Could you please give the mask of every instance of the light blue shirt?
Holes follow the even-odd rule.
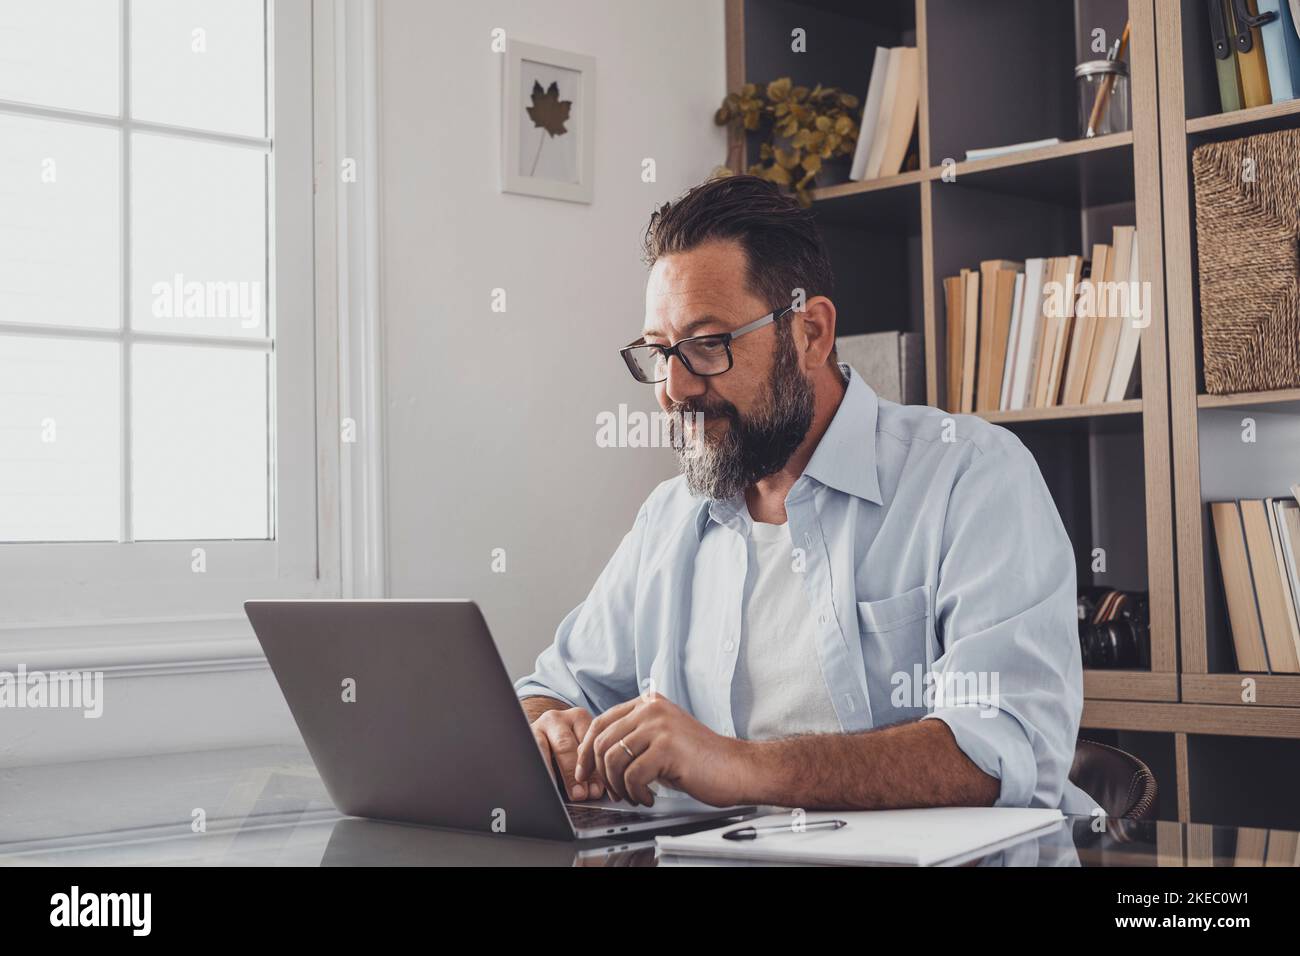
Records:
[[[1091,813],[1097,804],[1068,780],[1083,703],[1074,552],[1034,459],[1014,434],[980,418],[882,400],[849,366],[840,365],[849,380],[842,403],[785,503],[794,550],[790,559],[812,608],[821,675],[843,733],[919,719],[943,719],[963,752],[981,769],[1001,781],[998,806],[1060,807],[1067,813]],[[516,682],[518,696],[547,695],[596,714],[653,688],[718,733],[734,736],[732,690],[747,572],[750,517],[743,496],[719,502],[692,496],[679,476],[656,487],[585,601],[566,617],[531,675]]]

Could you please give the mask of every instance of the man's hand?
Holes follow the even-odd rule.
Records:
[[[655,798],[648,785],[657,780],[714,806],[728,806],[736,802],[737,785],[744,759],[745,742],[717,734],[679,707],[656,693],[648,693],[612,708],[589,722],[577,752],[576,780],[604,779],[611,796],[652,807]]]
[[[548,767],[558,766],[563,782],[563,789],[573,800],[598,799],[603,796],[604,786],[600,777],[588,775],[581,783],[575,777],[578,745],[594,719],[585,708],[567,708],[557,702],[557,706],[546,709],[534,718],[526,705],[525,710],[531,718],[531,729]]]

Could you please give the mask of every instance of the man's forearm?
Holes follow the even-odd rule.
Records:
[[[736,802],[816,809],[880,809],[935,806],[991,806],[1000,794],[1000,781],[982,771],[958,746],[947,724],[935,718],[857,734],[829,734],[747,743],[744,793]]]
[[[565,702],[551,697],[538,695],[524,698],[519,702],[530,724],[544,713],[550,710],[561,709],[568,709],[569,705]]]

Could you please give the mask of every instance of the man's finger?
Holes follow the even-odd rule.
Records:
[[[637,698],[615,706],[594,718],[586,730],[578,747],[576,777],[580,781],[585,781],[594,770],[594,763],[591,744],[595,736],[608,725],[628,713],[637,704]]]
[[[560,770],[566,794],[572,799],[582,800],[587,798],[587,785],[576,780],[575,775],[578,741],[570,727],[567,723],[557,721],[549,729],[549,738],[554,759]]]
[[[637,756],[623,771],[622,782],[631,799],[650,808],[654,804],[654,795],[649,785],[656,780],[663,769],[661,756],[663,748],[652,742],[641,752],[632,747]]]
[[[640,751],[631,743],[640,722],[640,713],[634,711],[615,721],[596,735],[593,745],[595,771],[605,780],[611,791],[620,799],[627,799],[629,795],[623,782],[623,770]],[[631,755],[626,752],[620,742],[625,743]]]
[[[551,745],[544,731],[534,723],[530,728],[548,771],[551,775],[553,781],[555,777],[555,773],[553,765],[553,755]]]

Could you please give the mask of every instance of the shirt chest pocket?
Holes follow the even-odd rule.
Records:
[[[922,585],[905,592],[875,601],[858,602],[859,628],[874,725],[880,726],[918,718],[927,711],[927,674],[930,661],[930,586]]]

